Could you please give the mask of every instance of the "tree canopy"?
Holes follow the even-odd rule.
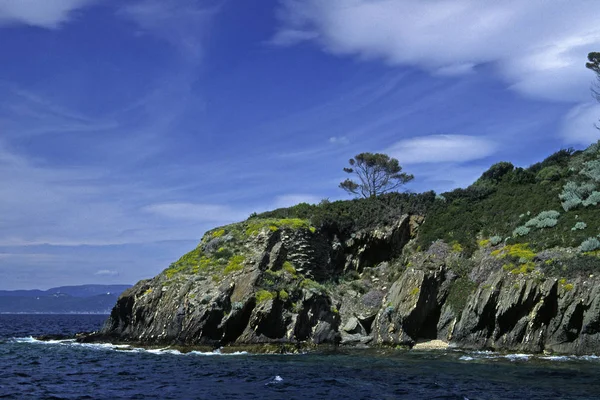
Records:
[[[593,84],[592,89],[593,96],[600,102],[600,52],[592,52],[588,54],[588,62],[586,63],[586,67],[596,73],[596,78],[597,80],[595,84]]]
[[[381,153],[361,153],[349,160],[350,167],[343,168],[346,173],[353,174],[358,177],[358,182],[348,179],[340,183],[339,187],[345,190],[350,194],[361,195],[366,198],[376,196],[393,190],[412,180],[415,176],[403,172],[398,160]]]

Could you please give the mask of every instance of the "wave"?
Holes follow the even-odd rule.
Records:
[[[79,343],[74,339],[52,340],[40,340],[30,336],[29,337],[15,338],[11,339],[12,342],[19,343],[24,343],[40,345],[53,345],[70,346],[82,348],[87,348],[93,350],[101,350],[120,351],[130,353],[144,353],[158,355],[198,356],[230,356],[247,355],[248,353],[244,351],[233,352],[229,353],[224,353],[219,349],[209,352],[194,351],[184,352],[174,349],[168,347],[155,349],[149,349],[137,347],[125,344],[99,343]]]
[[[462,354],[457,360],[465,361],[503,360],[507,360],[513,362],[523,362],[540,360],[543,361],[557,362],[578,361],[589,361],[596,362],[600,361],[600,356],[592,355],[576,356],[578,355],[554,355],[532,354],[512,353],[508,354],[489,351],[473,351],[467,352],[460,350],[456,350]]]

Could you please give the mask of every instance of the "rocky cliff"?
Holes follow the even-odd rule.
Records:
[[[581,275],[564,278],[548,271],[573,255],[569,249],[558,249],[537,254],[523,244],[509,245],[482,240],[474,253],[466,254],[460,246],[437,241],[426,251],[418,251],[414,239],[422,217],[403,215],[382,226],[344,234],[333,226],[312,227],[305,219],[252,219],[207,232],[198,247],[183,257],[153,279],[139,282],[120,297],[101,332],[80,339],[192,346],[213,346],[269,344],[318,344],[411,346],[424,339],[440,339],[460,348],[579,354],[600,353],[600,281],[592,275]]]

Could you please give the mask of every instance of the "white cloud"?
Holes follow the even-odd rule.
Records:
[[[600,131],[595,126],[600,118],[600,106],[595,103],[582,103],[572,108],[564,118],[561,125],[560,135],[567,144],[576,144],[587,145],[600,139]]]
[[[281,208],[290,207],[301,203],[316,204],[320,202],[321,198],[313,195],[303,194],[289,194],[285,195],[277,196],[273,205],[273,208]]]
[[[410,65],[443,74],[453,74],[471,72],[474,66],[489,63],[495,64],[500,75],[514,89],[523,94],[545,99],[577,101],[587,98],[591,73],[584,68],[587,52],[600,49],[600,27],[597,23],[600,13],[596,0],[560,1],[528,0],[481,1],[477,0],[340,0],[280,0],[281,6],[278,13],[280,28],[273,40],[283,45],[291,45],[301,40],[312,40],[331,54],[356,56],[362,59],[381,59],[392,65]],[[281,40],[281,36],[295,39]]]
[[[103,270],[99,270],[94,273],[94,275],[103,276],[118,276],[119,274],[119,272],[115,270],[109,270],[105,269]]]
[[[76,10],[85,7],[99,0],[2,0],[0,3],[0,27],[9,25],[22,24],[52,29],[56,29],[68,21]]]
[[[492,155],[495,151],[495,144],[490,140],[484,138],[464,135],[432,135],[403,140],[396,143],[384,152],[399,160],[401,164],[441,163],[448,162],[466,162],[481,159]]]

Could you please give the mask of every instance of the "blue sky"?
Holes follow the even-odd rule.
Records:
[[[86,283],[130,283],[153,276],[194,246],[208,228],[246,218],[250,213],[294,204],[348,198],[338,186],[349,158],[363,151],[390,153],[416,178],[406,189],[444,191],[469,184],[494,162],[506,160],[525,167],[564,147],[581,148],[600,137],[593,125],[600,115],[600,107],[589,95],[594,75],[583,67],[589,51],[600,51],[600,11],[595,0],[562,1],[400,0],[196,0],[0,0],[0,249],[0,289],[37,288]]]

